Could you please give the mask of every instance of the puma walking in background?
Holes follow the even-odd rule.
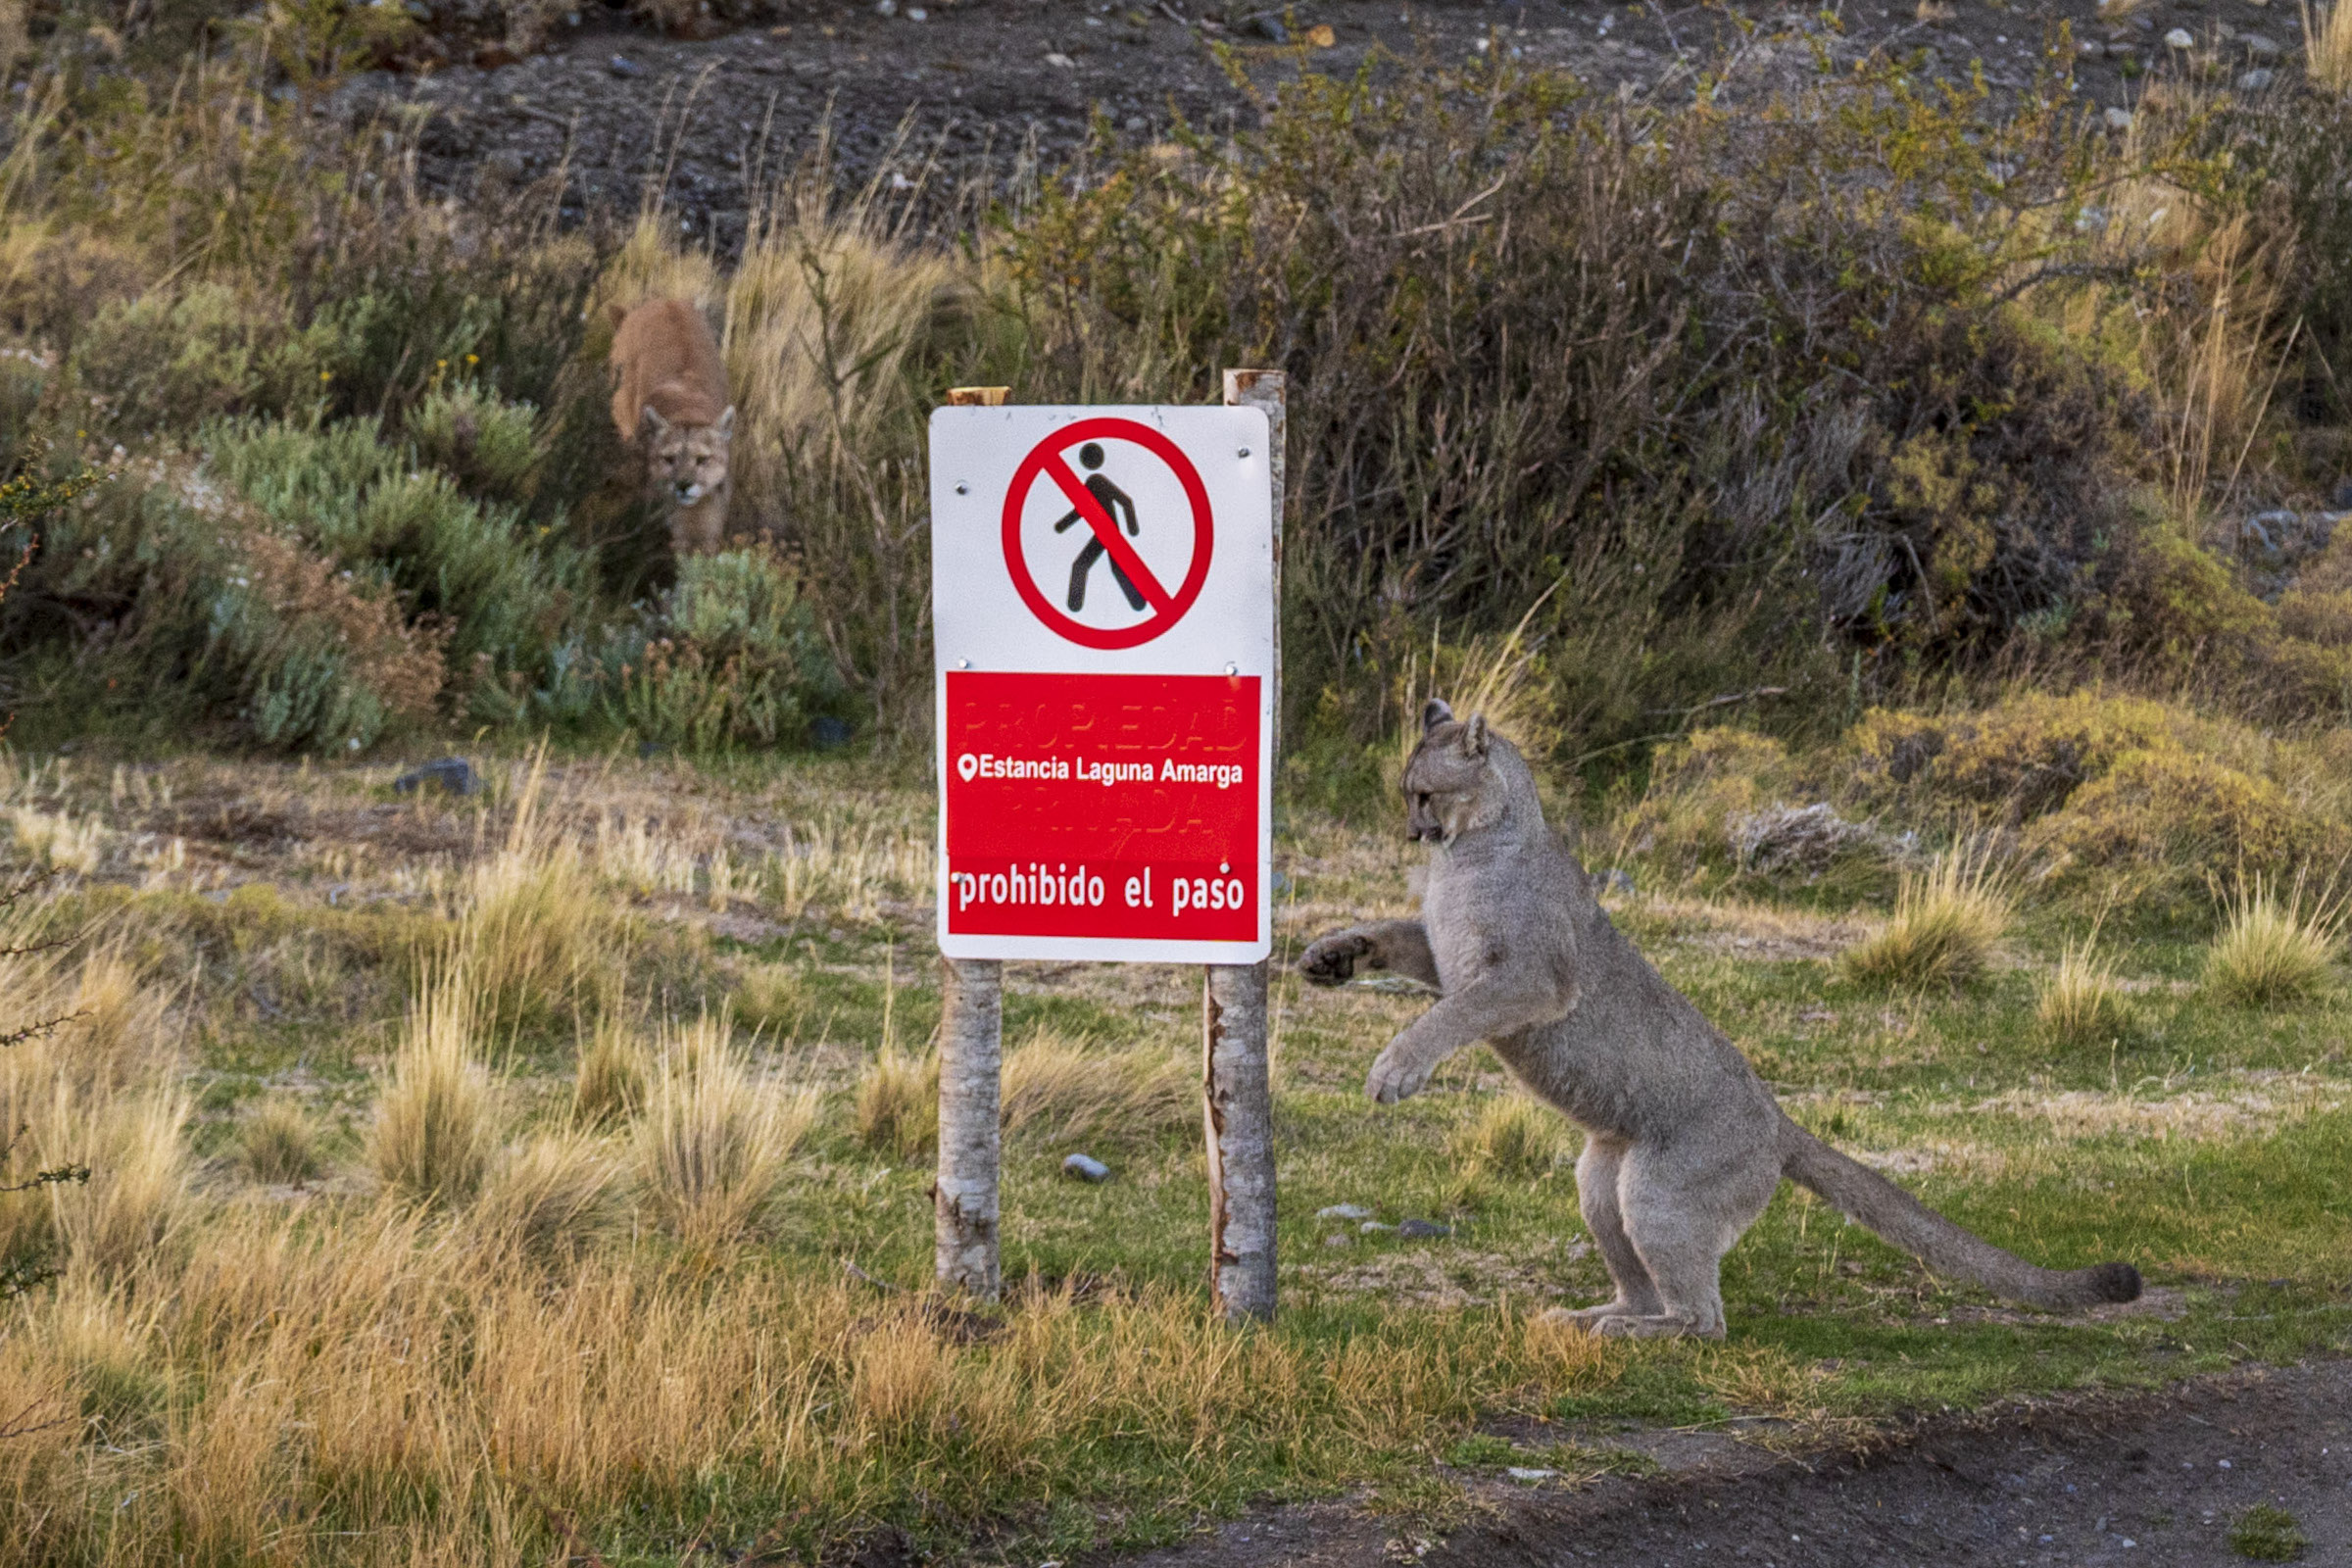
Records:
[[[735,416],[719,347],[701,311],[687,300],[665,298],[645,301],[632,308],[611,307],[616,327],[609,361],[615,380],[612,415],[623,442],[643,442],[650,489],[664,508],[673,553],[679,557],[716,552],[723,544],[729,488],[729,450]]]
[[[1824,1144],[1788,1117],[1740,1051],[1647,962],[1601,910],[1583,868],[1544,820],[1532,774],[1516,749],[1477,717],[1459,723],[1445,703],[1431,702],[1404,776],[1408,835],[1432,845],[1422,917],[1364,923],[1318,939],[1298,960],[1307,980],[1332,986],[1359,967],[1392,969],[1437,988],[1442,999],[1380,1052],[1366,1089],[1382,1104],[1415,1094],[1453,1052],[1485,1040],[1528,1088],[1577,1122],[1587,1138],[1576,1171],[1582,1212],[1617,1289],[1614,1300],[1566,1315],[1604,1335],[1724,1335],[1719,1264],[1788,1176],[1933,1269],[2038,1307],[2064,1308],[2137,1298],[2140,1275],[2125,1262],[2058,1272],[2028,1263],[1936,1213],[1891,1181]]]

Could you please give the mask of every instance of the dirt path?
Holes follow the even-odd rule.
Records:
[[[443,193],[493,198],[563,170],[565,212],[632,211],[650,178],[686,230],[732,249],[761,171],[791,170],[829,123],[844,174],[916,180],[935,156],[950,186],[984,165],[1003,174],[1025,146],[1053,167],[1076,153],[1100,114],[1117,138],[1160,139],[1178,118],[1210,130],[1252,122],[1272,85],[1304,70],[1345,77],[1375,51],[1460,61],[1487,49],[1576,72],[1603,92],[1686,102],[1743,20],[1760,25],[1724,90],[1735,97],[1810,69],[1805,33],[1844,57],[1880,47],[1921,52],[1930,72],[1962,73],[1979,60],[1995,90],[2022,91],[2034,80],[2043,41],[2064,21],[2099,53],[2078,61],[2078,91],[2087,106],[2120,104],[2134,91],[2127,74],[2169,53],[2162,38],[2177,25],[2204,42],[2220,78],[2286,66],[2299,50],[2292,6],[2273,0],[2156,0],[2112,23],[2098,21],[2094,0],[1956,5],[1882,0],[1841,7],[1834,26],[1806,6],[1540,0],[1432,6],[1417,0],[1310,0],[1281,8],[1235,0],[1214,12],[1195,0],[809,0],[785,24],[697,40],[663,40],[592,4],[539,55],[512,63],[460,63],[420,75],[371,72],[347,86],[330,109],[354,122],[393,103],[424,109],[423,178]],[[1247,87],[1231,78],[1219,50],[1248,75]]]
[[[2233,1523],[2257,1503],[2285,1509],[2309,1539],[2306,1563],[2352,1563],[2352,1364],[2328,1363],[2196,1381],[2155,1396],[2086,1396],[1923,1426],[1875,1452],[1781,1461],[1755,1447],[1709,1435],[1621,1435],[1605,1441],[1648,1449],[1664,1468],[1651,1480],[1606,1480],[1573,1493],[1476,1483],[1481,1508],[1446,1540],[1425,1542],[1343,1502],[1285,1508],[1248,1517],[1178,1548],[1129,1560],[1125,1568],[1330,1568],[1390,1560],[1494,1568],[1602,1562],[1617,1568],[1698,1568],[1718,1563],[1793,1568],[2030,1568],[2059,1565],[2210,1568],[2241,1560],[2228,1540]]]

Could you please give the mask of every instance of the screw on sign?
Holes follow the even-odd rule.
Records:
[[[1208,964],[1213,975],[1260,972],[1271,944],[1271,786],[1276,661],[1273,424],[1265,408],[1053,408],[986,406],[936,410],[931,430],[936,700],[940,804],[939,949],[960,976],[1004,958]],[[1259,1315],[1272,1308],[1272,1170],[1251,1179],[1249,1159],[1220,1162],[1217,1142],[1237,1126],[1269,1126],[1262,1094],[1217,1094],[1218,1042],[1244,1042],[1246,1005],[1218,1006],[1210,985],[1210,1169],[1241,1172],[1216,1193],[1248,1192],[1211,1212],[1244,1216],[1212,1234],[1212,1281],[1227,1311]],[[945,1284],[995,1280],[995,1183],[954,1185],[943,1124],[940,1194],[965,1193],[990,1233],[985,1266],[941,1265]],[[1265,1277],[1262,1291],[1231,1290],[1241,1271]],[[943,1205],[941,1258],[952,1219]],[[982,1042],[971,1058],[997,1060]]]

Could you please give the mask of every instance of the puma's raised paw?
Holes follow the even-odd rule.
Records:
[[[1366,1090],[1368,1098],[1382,1104],[1393,1104],[1417,1093],[1427,1085],[1433,1072],[1433,1065],[1414,1060],[1392,1046],[1379,1054],[1368,1076]]]
[[[1298,961],[1297,968],[1310,983],[1327,986],[1340,984],[1353,977],[1357,960],[1372,953],[1373,945],[1367,937],[1353,931],[1344,931],[1323,937],[1311,944]]]

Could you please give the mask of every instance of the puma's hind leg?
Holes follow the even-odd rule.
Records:
[[[1659,1293],[1644,1262],[1627,1233],[1620,1207],[1620,1179],[1627,1144],[1596,1134],[1588,1137],[1576,1170],[1581,1212],[1616,1289],[1611,1301],[1581,1309],[1556,1309],[1544,1315],[1548,1319],[1595,1327],[1605,1319],[1655,1315],[1663,1309]]]
[[[1710,1156],[1694,1163],[1683,1158],[1684,1150],[1631,1149],[1618,1166],[1617,1202],[1625,1233],[1656,1292],[1648,1310],[1623,1310],[1596,1315],[1591,1326],[1599,1334],[1629,1337],[1726,1337],[1726,1321],[1720,1287],[1720,1261],[1769,1200],[1780,1175],[1768,1150],[1746,1153],[1702,1139],[1685,1147],[1706,1149]]]

